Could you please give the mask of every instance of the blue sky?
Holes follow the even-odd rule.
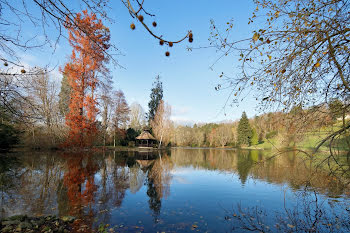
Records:
[[[132,19],[124,5],[119,1],[113,1],[108,15],[116,22],[112,23],[105,22],[110,27],[111,35],[111,42],[124,54],[115,58],[125,69],[111,66],[110,69],[113,77],[115,89],[121,89],[125,94],[129,104],[135,101],[141,104],[146,112],[152,83],[156,75],[160,75],[164,88],[164,99],[172,106],[173,114],[172,118],[178,123],[201,122],[215,122],[239,119],[243,111],[247,112],[248,116],[252,117],[256,114],[255,109],[257,103],[251,98],[244,100],[239,107],[227,107],[225,110],[226,116],[222,110],[230,91],[215,91],[214,87],[219,83],[219,73],[224,72],[234,75],[240,71],[235,68],[238,64],[232,56],[222,60],[212,70],[208,69],[219,56],[214,49],[205,49],[195,50],[191,52],[187,51],[187,46],[199,47],[208,45],[210,19],[214,19],[219,26],[225,27],[226,22],[233,18],[234,22],[234,29],[232,33],[232,38],[244,38],[252,36],[252,30],[247,23],[252,12],[255,8],[252,1],[236,0],[184,0],[168,1],[145,0],[145,8],[157,17],[153,18],[145,17],[145,22],[150,23],[154,20],[158,23],[155,32],[171,40],[176,40],[184,36],[190,28],[194,33],[194,43],[183,42],[170,49],[166,46],[160,46],[157,40],[147,33],[145,29],[136,20]],[[24,63],[41,65],[50,61],[51,66],[63,66],[72,51],[66,40],[61,40],[59,45],[54,54],[45,50],[40,51],[30,54],[23,54]],[[137,30],[132,31],[129,26],[134,21]],[[169,58],[163,55],[168,49],[171,54]],[[56,70],[55,75],[59,75]]]

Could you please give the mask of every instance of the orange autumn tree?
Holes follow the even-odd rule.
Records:
[[[108,75],[108,70],[105,65],[109,62],[105,51],[110,47],[109,41],[110,37],[109,29],[102,24],[101,20],[97,19],[95,14],[89,14],[86,9],[82,14],[78,13],[71,24],[65,25],[69,33],[69,42],[73,49],[69,62],[65,65],[63,73],[67,76],[71,89],[71,96],[69,106],[69,111],[66,116],[66,124],[69,128],[69,135],[67,141],[66,146],[82,147],[91,146],[97,132],[96,121],[96,117],[98,110],[96,106],[96,97],[94,94],[99,83],[99,77]]]

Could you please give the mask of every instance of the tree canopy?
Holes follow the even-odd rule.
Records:
[[[148,104],[149,110],[148,114],[148,118],[149,122],[154,119],[155,115],[161,100],[163,99],[163,85],[161,81],[160,80],[160,76],[158,75],[152,85],[151,93],[150,96],[150,100]]]
[[[59,95],[59,109],[62,116],[65,116],[69,111],[69,107],[71,91],[71,86],[69,85],[68,78],[66,75],[63,75],[61,82],[61,87]]]
[[[255,0],[256,8],[249,20],[248,25],[258,21],[251,38],[240,40],[231,40],[231,36],[226,38],[213,22],[212,45],[224,51],[224,55],[235,54],[241,63],[241,74],[237,77],[229,77],[224,74],[219,75],[224,79],[223,84],[218,87],[222,88],[226,85],[233,89],[233,99],[237,101],[248,91],[255,90],[255,97],[264,104],[277,106],[282,110],[287,110],[296,105],[306,106],[317,105],[328,101],[333,98],[337,98],[343,101],[348,100],[350,91],[349,80],[350,52],[349,54],[350,19],[349,15],[350,5],[348,0],[288,0],[284,1],[266,0]],[[228,30],[234,30],[233,24],[229,23]],[[261,26],[261,20],[266,23]]]

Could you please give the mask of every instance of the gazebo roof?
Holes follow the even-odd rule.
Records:
[[[148,131],[144,131],[137,137],[136,138],[136,139],[141,140],[148,140],[146,139],[156,140]]]
[[[151,166],[155,161],[156,160],[136,160],[136,161],[141,167],[142,168],[147,168]]]

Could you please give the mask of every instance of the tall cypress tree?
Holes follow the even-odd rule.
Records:
[[[152,85],[152,87],[150,97],[151,98],[148,104],[149,110],[148,116],[148,120],[149,122],[154,119],[155,114],[157,110],[159,104],[163,97],[163,88],[162,83],[160,80],[160,76],[158,75]]]
[[[249,123],[249,121],[245,112],[244,111],[238,125],[237,132],[238,137],[237,140],[238,145],[251,145],[252,131],[252,129]]]
[[[59,95],[59,109],[62,116],[64,116],[68,113],[69,109],[70,97],[71,91],[71,87],[69,84],[68,79],[66,75],[63,75],[63,77],[61,83],[61,89]]]

